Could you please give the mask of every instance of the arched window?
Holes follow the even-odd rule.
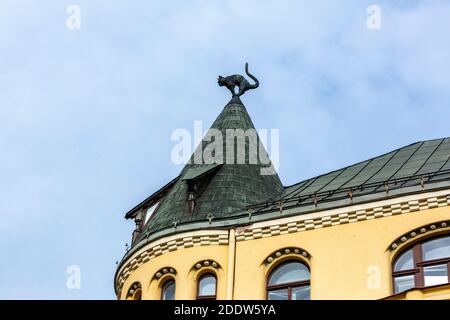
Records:
[[[141,300],[142,298],[142,291],[143,290],[139,289],[133,294],[132,299],[133,300]]]
[[[205,299],[214,300],[216,299],[217,287],[217,280],[215,276],[215,275],[209,273],[202,275],[199,279],[198,284],[197,295],[197,299]]]
[[[138,282],[136,282],[132,284],[127,293],[126,298],[128,300],[141,300],[142,298],[142,288],[140,283]]]
[[[174,280],[169,280],[163,285],[161,293],[161,300],[175,300],[175,288],[176,288]]]
[[[307,266],[297,261],[289,261],[278,266],[273,270],[269,277],[267,284],[267,300],[310,300],[310,272]]]
[[[394,294],[399,293],[415,287],[431,286],[436,285],[449,283],[450,265],[450,235],[427,239],[427,240],[417,243],[399,255],[395,260],[393,267],[393,280]]]

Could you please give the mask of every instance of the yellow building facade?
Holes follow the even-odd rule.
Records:
[[[250,168],[240,169],[243,164],[187,165],[180,175],[127,213],[127,217],[137,222],[132,246],[119,265],[114,279],[116,295],[120,299],[218,299],[222,300],[307,299],[389,299],[396,300],[419,299],[450,299],[450,138],[445,138],[415,143],[375,158],[285,187],[280,187],[278,176],[260,180]],[[233,98],[212,126],[220,130],[241,128],[245,130],[253,126],[245,108],[239,99]],[[274,189],[273,194],[267,191],[261,197],[257,190]]]

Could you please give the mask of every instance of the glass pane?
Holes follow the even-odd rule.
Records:
[[[448,283],[447,267],[446,263],[442,265],[438,265],[434,266],[424,267],[423,271],[424,269],[425,286],[429,286]]]
[[[412,249],[407,250],[407,251],[400,255],[395,264],[394,271],[396,271],[409,270],[414,268],[413,259],[413,254]]]
[[[174,300],[175,298],[175,283],[174,281],[170,281],[164,286],[163,291],[162,299],[165,300]]]
[[[269,285],[289,283],[305,280],[309,280],[310,276],[308,268],[304,265],[298,262],[289,262],[282,265],[275,270],[272,274],[269,281]]]
[[[153,207],[148,208],[146,213],[145,218],[144,224],[146,224],[149,219],[153,214],[155,210],[158,205],[158,203],[157,203],[152,206]]]
[[[199,296],[214,296],[216,293],[216,279],[214,276],[208,275],[203,277],[202,277],[199,282]]]
[[[397,277],[394,279],[394,293],[399,293],[405,291],[414,287],[414,275],[409,275],[405,276]]]
[[[450,257],[450,237],[443,237],[445,238],[440,238],[429,241],[422,244],[423,257],[424,261],[425,261],[442,258]]]
[[[292,295],[291,300],[310,300],[310,286],[304,286],[302,287],[296,287],[292,288]]]
[[[277,290],[273,290],[268,292],[268,300],[288,300],[288,289],[281,289]]]

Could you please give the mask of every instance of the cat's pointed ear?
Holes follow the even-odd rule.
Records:
[[[223,77],[219,75],[218,79],[223,79]]]

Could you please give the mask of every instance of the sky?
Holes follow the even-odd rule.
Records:
[[[243,73],[244,62],[249,62],[250,70],[260,81],[260,87],[245,94],[242,99],[257,129],[280,129],[279,175],[284,185],[292,185],[305,179],[356,163],[418,141],[450,136],[450,31],[450,1],[316,1],[206,0],[202,1],[0,0],[0,299],[115,299],[113,284],[116,261],[120,261],[131,238],[134,222],[123,219],[126,212],[176,176],[183,166],[171,162],[171,151],[175,144],[170,137],[174,129],[185,128],[192,132],[195,120],[201,120],[207,130],[229,99],[229,91],[216,85],[217,76]],[[379,29],[367,28],[368,5],[375,5],[381,10]],[[70,4],[80,8],[80,29],[67,28]],[[80,288],[67,287],[69,266],[80,267]]]

